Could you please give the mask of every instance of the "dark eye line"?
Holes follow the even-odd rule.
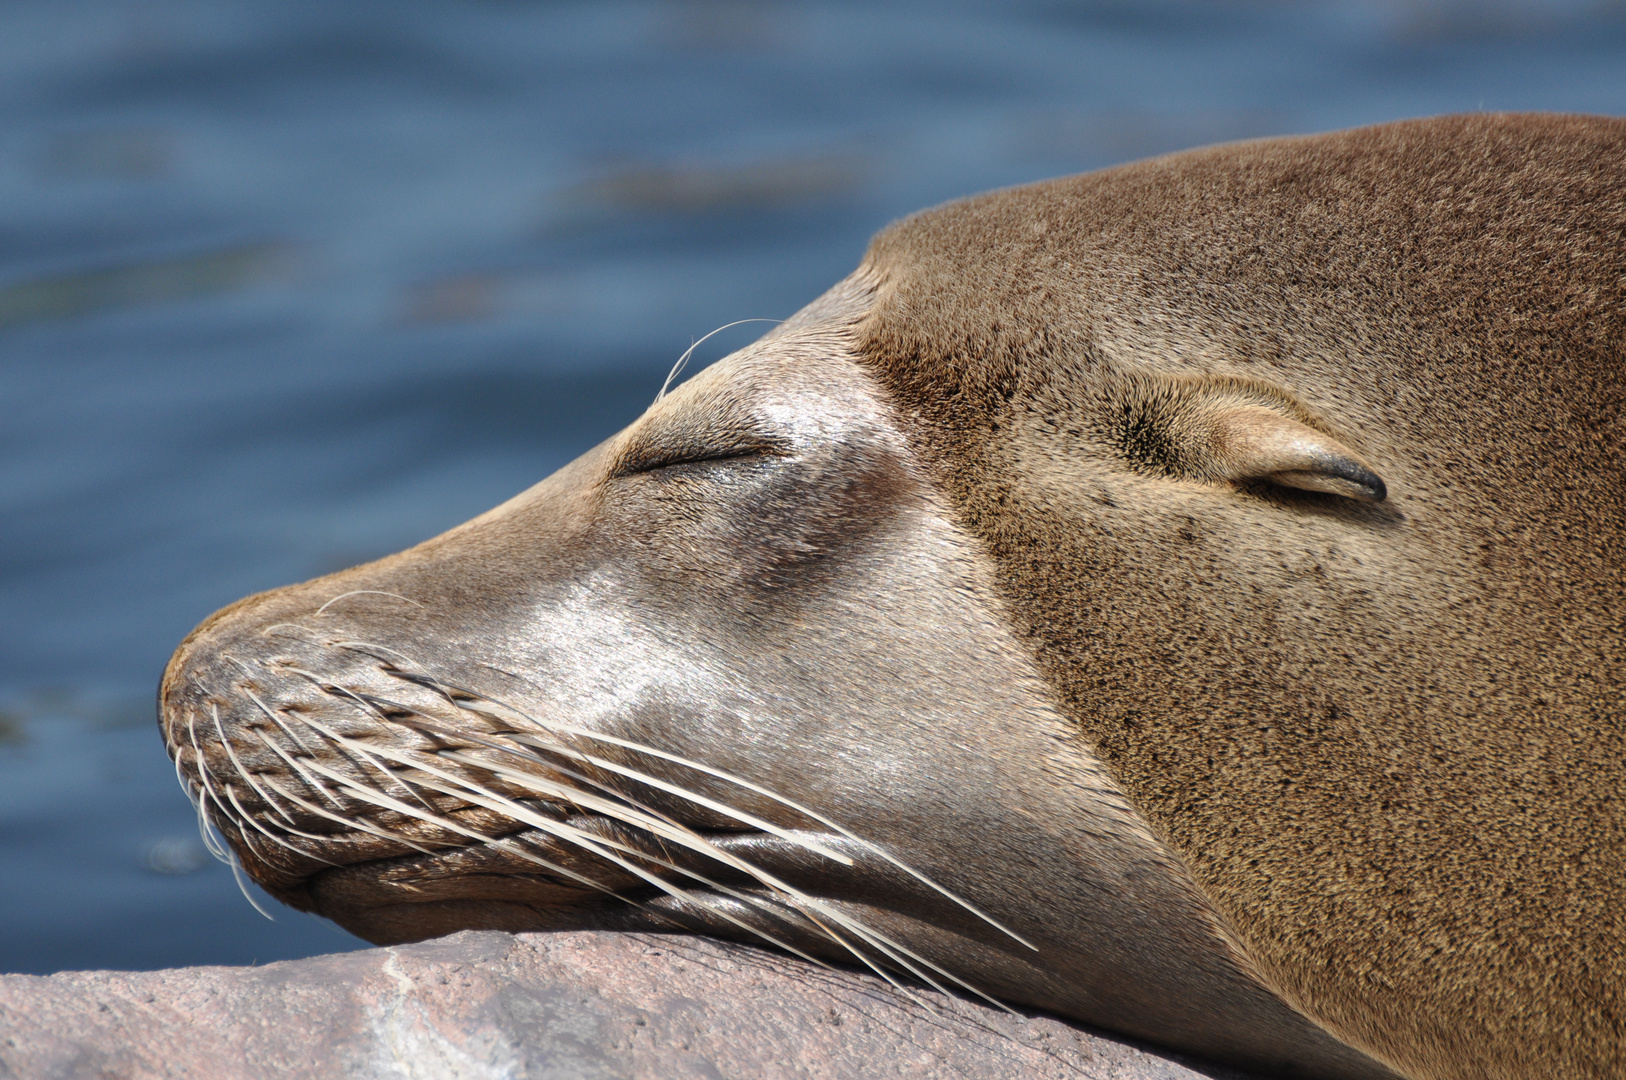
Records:
[[[612,475],[619,477],[643,474],[682,466],[706,464],[745,459],[778,458],[787,456],[787,448],[771,445],[745,445],[709,450],[676,450],[647,456],[633,455],[623,459],[617,466]]]

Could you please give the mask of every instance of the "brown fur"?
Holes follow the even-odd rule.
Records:
[[[1005,600],[1066,708],[1161,837],[1181,854],[1279,994],[1342,1038],[1413,1077],[1602,1077],[1626,1074],[1626,869],[1622,415],[1626,381],[1626,121],[1579,117],[1477,115],[1219,147],[969,199],[915,216],[878,236],[860,273],[878,299],[860,326],[863,352],[965,526],[988,547]],[[1137,467],[1112,436],[1111,386],[1198,376],[1264,383],[1355,451],[1389,483],[1389,500],[1376,504]]]

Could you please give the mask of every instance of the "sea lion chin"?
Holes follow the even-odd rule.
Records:
[[[983,196],[920,214],[882,232],[855,273],[762,340],[663,395],[636,423],[530,490],[449,533],[377,562],[244,600],[205,621],[175,652],[161,690],[161,728],[188,790],[248,874],[278,898],[386,944],[467,928],[684,930],[731,937],[1026,1005],[1256,1069],[1315,1077],[1606,1077],[1620,1069],[1626,975],[1626,853],[1621,431],[1626,375],[1626,122],[1570,117],[1478,115],[1220,147]]]

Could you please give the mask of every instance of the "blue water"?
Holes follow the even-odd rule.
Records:
[[[266,961],[350,947],[356,940],[319,920],[283,911],[270,923],[242,899],[228,869],[207,860],[153,724],[153,691],[170,650],[197,620],[241,595],[367,560],[439,532],[522,489],[636,416],[692,340],[730,319],[786,316],[852,267],[871,232],[898,215],[949,197],[1214,141],[1480,108],[1626,112],[1626,6],[1585,2],[1226,3],[1137,0],[962,3],[272,2],[57,0],[0,5],[0,610],[0,972]],[[746,325],[706,343],[709,361],[759,333]]]

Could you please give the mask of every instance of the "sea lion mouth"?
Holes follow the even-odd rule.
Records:
[[[668,851],[715,856],[704,833],[762,832],[793,836],[790,830],[696,790],[681,774],[695,770],[719,780],[720,772],[639,743],[562,722],[536,719],[525,711],[449,680],[424,673],[390,648],[362,641],[296,637],[297,645],[255,658],[247,649],[221,649],[165,684],[165,726],[183,783],[211,824],[221,826],[247,851],[251,874],[276,894],[295,893],[302,881],[326,869],[383,863],[414,852],[421,858],[486,847],[530,865],[527,875],[557,882],[561,888],[609,893],[645,880],[651,861],[663,870],[679,870]],[[531,835],[548,839],[549,852],[515,838]]]
[[[846,911],[843,904],[926,896],[1024,949],[1028,942],[887,852],[816,811],[742,777],[636,740],[535,714],[482,691],[428,672],[392,648],[287,623],[259,629],[256,642],[222,633],[203,654],[182,649],[161,688],[164,729],[181,778],[218,853],[289,905],[318,912],[377,944],[399,943],[473,927],[513,930],[588,928],[697,931],[765,942],[810,959],[840,958],[977,993],[982,992]],[[277,650],[264,650],[263,638],[281,634]]]
[[[603,815],[571,813],[560,817],[561,825],[613,848],[629,866],[612,865],[537,829],[527,829],[459,847],[397,856],[325,869],[309,877],[302,887],[317,911],[379,944],[401,943],[459,929],[482,928],[522,931],[558,929],[602,929],[698,932],[778,945],[790,951],[842,959],[818,925],[777,889],[764,887],[763,872],[795,882],[795,889],[813,888],[818,874],[804,845],[751,830],[693,832],[715,850],[710,854],[676,848],[650,833]],[[807,838],[830,848],[848,847],[842,838],[826,834]],[[586,886],[575,874],[594,882]]]

